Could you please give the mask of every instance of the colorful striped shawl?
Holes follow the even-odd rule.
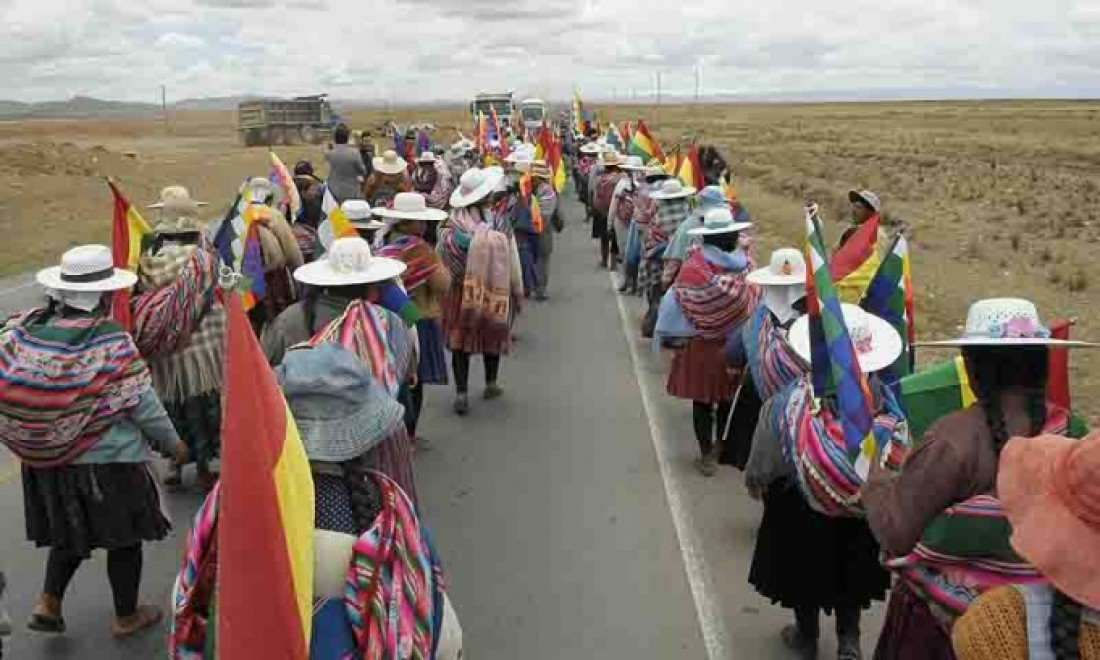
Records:
[[[434,249],[420,237],[407,235],[398,235],[394,241],[382,247],[378,252],[379,256],[400,260],[406,264],[407,270],[400,276],[407,291],[411,292],[426,282],[441,266],[440,260]]]
[[[173,660],[204,660],[207,636],[210,629],[209,608],[216,576],[217,563],[216,554],[216,536],[220,482],[210,492],[197,512],[191,529],[188,534],[183,561],[175,582],[172,595],[173,613],[169,623],[169,657]]]
[[[364,658],[383,660],[431,660],[434,645],[436,577],[429,547],[408,496],[388,477],[375,473],[382,495],[382,509],[371,528],[356,541],[345,585],[345,604],[358,649]]]
[[[480,333],[486,342],[506,341],[510,333],[511,255],[511,240],[507,235],[482,224],[477,227],[470,246],[462,289],[461,308],[459,322],[464,331],[471,334]]]
[[[351,303],[343,313],[308,342],[312,346],[327,342],[336,343],[352,351],[370,368],[373,374],[392,396],[396,396],[403,382],[410,355],[409,339],[406,331],[396,315],[392,315],[382,308],[365,301],[359,300]]]
[[[685,317],[704,340],[723,338],[746,321],[759,302],[760,288],[747,282],[746,275],[754,268],[750,258],[749,267],[738,273],[724,271],[712,264],[705,258],[703,250],[697,250],[688,257],[680,271],[673,289]]]
[[[437,251],[444,266],[448,268],[452,276],[452,282],[464,281],[467,255],[474,233],[479,222],[478,210],[469,208],[461,208],[452,211],[449,221],[440,230]]]
[[[863,515],[860,491],[866,477],[865,467],[854,465],[846,452],[843,430],[829,399],[821,406],[813,399],[808,376],[792,383],[781,427],[785,454],[795,466],[800,487],[812,508],[826,515],[838,517],[858,517]],[[882,386],[880,410],[873,419],[872,434],[877,445],[882,451],[886,468],[897,470],[911,447],[908,428],[902,409],[891,389]]]
[[[0,440],[27,465],[44,468],[67,465],[89,449],[126,413],[135,406],[151,384],[150,374],[130,335],[106,316],[65,318],[59,315],[47,316],[46,310],[36,309],[14,316],[0,332]]]
[[[809,373],[809,365],[794,351],[782,330],[776,327],[774,317],[765,305],[759,305],[750,322],[743,327],[742,336],[748,361],[754,384],[762,401],[767,401],[794,380]]]

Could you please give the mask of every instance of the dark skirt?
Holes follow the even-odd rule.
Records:
[[[838,608],[868,608],[873,600],[883,600],[890,585],[890,575],[879,563],[879,547],[866,521],[861,519],[829,517],[811,510],[795,483],[788,481],[773,483],[765,492],[763,517],[759,528],[748,581],[762,595],[786,608],[817,607],[829,613]]]
[[[685,348],[675,353],[667,383],[667,393],[674,397],[695,401],[714,403],[731,400],[735,391],[739,378],[728,371],[724,355],[725,341],[721,339],[712,340],[697,338],[689,339]]]
[[[538,278],[536,266],[538,258],[538,235],[522,231],[516,231],[515,236],[521,268],[524,291],[527,297],[538,288]]]
[[[592,217],[591,238],[602,238],[608,230],[608,220],[606,215],[592,209],[591,213]]]
[[[419,320],[416,325],[420,351],[417,372],[419,382],[424,385],[431,384],[444,385],[448,384],[448,368],[444,348],[443,336],[440,321],[431,317]]]
[[[87,558],[94,549],[112,549],[129,547],[143,541],[163,540],[171,527],[161,508],[161,503],[154,477],[145,463],[113,463],[109,464],[75,464],[62,467],[42,469],[24,466],[22,470],[27,539],[40,547],[55,547],[72,556]]]
[[[379,443],[364,455],[364,462],[368,468],[381,472],[397,483],[407,494],[414,505],[418,502],[413,471],[413,454],[412,445],[405,426],[401,423],[393,434]]]
[[[744,471],[751,452],[753,437],[763,403],[761,401],[754,384],[750,371],[746,370],[743,374],[740,389],[732,414],[732,420],[728,429],[721,429],[720,433],[724,433],[719,460],[722,465],[730,465]],[[718,421],[724,424],[726,420]]]
[[[165,402],[165,408],[178,434],[188,447],[192,460],[202,472],[208,471],[209,463],[220,455],[221,405],[221,394],[216,392],[191,397],[180,402]]]
[[[954,660],[955,656],[950,635],[946,633],[925,602],[899,580],[891,592],[883,626],[874,654],[874,660]]]

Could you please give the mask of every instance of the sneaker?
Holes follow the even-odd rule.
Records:
[[[859,636],[845,636],[838,638],[838,643],[837,660],[862,660],[862,655]]]
[[[453,404],[454,413],[460,416],[465,416],[469,410],[469,405],[468,396],[464,394],[457,395]]]
[[[503,390],[496,383],[486,384],[484,392],[484,400],[492,400],[501,397],[503,394]]]
[[[718,464],[716,455],[713,452],[696,460],[696,466],[698,471],[705,477],[711,477],[715,476],[717,472]]]
[[[815,660],[817,657],[817,640],[806,638],[801,632],[797,625],[792,624],[785,627],[781,632],[781,638],[785,646],[796,653],[801,660]]]

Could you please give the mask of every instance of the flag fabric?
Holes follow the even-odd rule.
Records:
[[[396,124],[391,124],[393,132],[394,149],[398,156],[404,158],[407,156],[407,148],[404,136]]]
[[[637,126],[632,135],[628,148],[628,154],[641,157],[644,163],[649,164],[655,161],[661,163],[665,160],[658,143],[650,133],[644,121],[639,120]]]
[[[500,156],[505,159],[510,153],[510,149],[506,137],[501,129],[501,125],[495,108],[491,108],[491,119],[490,124],[491,128],[490,135],[490,141],[495,140],[499,142]]]
[[[889,322],[902,339],[903,350],[893,365],[883,373],[883,380],[890,385],[913,372],[915,355],[912,349],[915,337],[910,259],[908,243],[903,233],[899,233],[895,238],[887,255],[875,273],[860,304],[863,309]]]
[[[839,292],[842,301],[855,304],[861,300],[881,262],[878,250],[878,237],[881,217],[876,213],[863,224],[859,226],[844,244],[836,250],[830,262],[830,272]]]
[[[867,377],[862,371],[844,319],[840,300],[830,275],[828,259],[815,205],[806,209],[806,238],[804,249],[807,266],[807,314],[809,321],[813,394],[816,399],[832,398],[835,402],[835,418],[842,428],[843,447],[859,475],[866,475],[875,447],[873,431],[872,403]]]
[[[314,489],[308,459],[289,409],[240,303],[231,295],[226,302],[227,322],[223,398],[225,407],[221,433],[223,438],[218,519],[217,651],[220,658],[257,658],[308,660],[312,618],[313,572]]]
[[[269,151],[272,169],[270,175],[270,180],[272,184],[279,187],[283,192],[283,198],[280,204],[280,209],[292,224],[297,221],[302,210],[301,198],[290,172],[274,151]]]
[[[417,136],[416,146],[415,150],[416,156],[433,150],[433,142],[425,129],[420,129]]]
[[[1047,392],[1047,401],[1066,409],[1072,409],[1072,401],[1070,390],[1068,362],[1069,362],[1069,353],[1067,348],[1050,348],[1049,353]],[[1050,325],[1051,338],[1069,340],[1070,330],[1074,322],[1067,319],[1056,319]]]
[[[538,196],[535,192],[536,186],[533,176],[528,172],[519,181],[520,203],[517,208],[519,225],[529,227],[534,234],[542,234],[544,227],[544,223],[541,213]]]
[[[488,148],[487,122],[483,112],[479,110],[475,128],[475,143],[477,151],[484,154]]]
[[[560,194],[564,191],[568,180],[565,164],[562,152],[562,145],[559,137],[553,136],[551,139],[551,143],[548,163],[552,170],[553,177],[552,181],[555,191]]]
[[[628,120],[620,127],[620,132],[622,136],[624,145],[628,148],[632,142],[633,132],[631,124]]]
[[[701,167],[697,145],[694,142],[689,149],[687,156],[682,159],[677,174],[678,177],[685,186],[694,187],[697,191],[706,186]]]
[[[623,152],[625,145],[622,136],[615,124],[611,123],[608,128],[605,139],[608,144],[614,147],[616,151]]]
[[[678,178],[681,167],[683,161],[683,157],[681,152],[681,148],[677,146],[674,152],[664,159],[662,166],[669,176]]]
[[[574,91],[573,108],[573,113],[575,125],[575,131],[583,135],[586,131],[585,113],[583,107],[583,103],[579,95],[579,91],[575,89]]]
[[[339,238],[348,238],[360,235],[345,214],[326,184],[323,188],[321,221],[318,226],[318,239],[326,253],[330,248],[333,241]]]
[[[246,180],[234,201],[230,206],[215,236],[214,242],[223,262],[242,277],[238,287],[242,297],[242,302],[246,311],[251,310],[266,296],[265,274],[259,237],[259,227],[256,221],[261,213],[267,212],[266,207],[248,203],[249,194],[249,180]]]
[[[152,236],[152,229],[142,216],[123,195],[113,180],[107,179],[113,201],[112,240],[113,267],[136,271],[143,248]],[[130,305],[130,292],[126,290],[116,291],[112,298],[112,318],[122,327],[128,331],[132,328]]]
[[[535,140],[536,147],[535,156],[535,160],[546,160],[549,165],[550,155],[552,152],[552,144],[553,138],[550,131],[545,122],[544,122]]]

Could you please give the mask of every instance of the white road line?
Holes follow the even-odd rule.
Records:
[[[641,366],[629,313],[625,304],[625,296],[615,293],[616,282],[613,272],[610,276],[613,294],[617,299],[625,341],[628,346],[643,405],[657,457],[669,507],[676,531],[704,642],[709,660],[725,660],[728,656],[728,633],[714,594],[709,570],[702,552],[702,545],[693,525],[688,496],[682,482],[673,472],[670,460],[672,453],[657,423],[651,390]]]

